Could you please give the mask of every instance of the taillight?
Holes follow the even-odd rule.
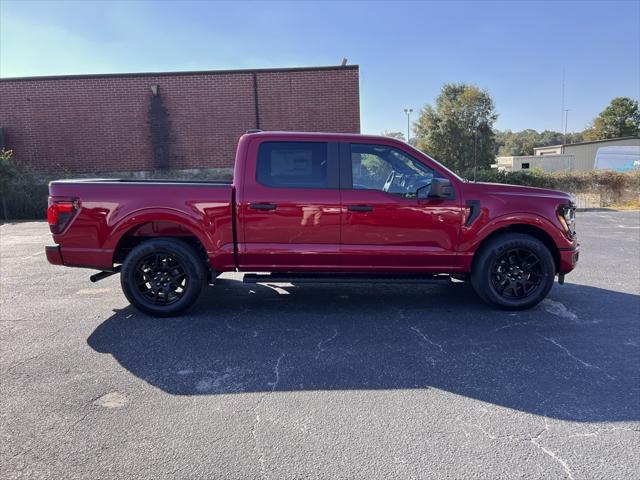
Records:
[[[78,200],[64,199],[53,197],[49,197],[49,205],[47,211],[47,217],[51,232],[55,234],[58,234],[62,232],[73,218],[78,207]]]

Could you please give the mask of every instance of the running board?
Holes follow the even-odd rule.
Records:
[[[266,274],[246,273],[243,278],[243,283],[320,283],[329,284],[348,283],[419,284],[442,284],[451,283],[450,275],[401,274],[359,273],[274,273]]]

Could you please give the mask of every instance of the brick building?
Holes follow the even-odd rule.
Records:
[[[350,132],[359,132],[359,66],[217,71],[94,75],[12,78],[0,79],[0,126],[5,147],[14,150],[16,159],[28,163],[39,173],[66,171],[72,173],[145,172],[166,168],[177,170],[200,169],[220,169],[228,172],[233,165],[236,141],[247,129]]]

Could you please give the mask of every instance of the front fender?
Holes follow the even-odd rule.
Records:
[[[553,221],[545,217],[539,215],[526,212],[512,212],[498,217],[497,217],[482,225],[475,225],[479,222],[474,223],[469,228],[463,227],[461,234],[460,252],[471,253],[475,252],[482,242],[492,234],[501,229],[515,225],[524,225],[540,229],[544,232],[551,238],[558,248],[572,248],[573,242],[567,238],[559,221]]]

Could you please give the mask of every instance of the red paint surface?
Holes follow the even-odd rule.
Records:
[[[65,265],[112,269],[117,246],[124,236],[189,236],[197,238],[206,251],[212,267],[218,271],[240,270],[249,271],[391,271],[457,273],[470,271],[474,254],[485,239],[500,229],[516,226],[535,227],[553,243],[559,262],[559,273],[568,273],[575,265],[574,256],[577,240],[568,238],[557,216],[558,205],[569,203],[570,197],[562,192],[525,187],[464,182],[422,153],[397,140],[359,135],[264,132],[244,135],[240,140],[236,156],[234,184],[183,183],[53,182],[50,187],[51,196],[79,199],[79,212],[63,233],[54,236]],[[256,155],[261,141],[289,141],[364,142],[390,145],[403,150],[451,181],[455,193],[452,199],[409,199],[374,190],[274,188],[261,185],[256,181]],[[466,200],[480,201],[480,213],[470,225],[464,226],[470,211]],[[276,209],[267,211],[250,209],[251,203],[270,203],[278,205]],[[348,205],[373,205],[371,212],[351,212]],[[232,223],[236,221],[236,240]],[[234,253],[234,244],[237,248],[237,263]]]

